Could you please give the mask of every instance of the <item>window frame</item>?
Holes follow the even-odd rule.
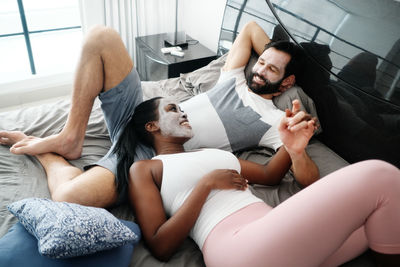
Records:
[[[18,32],[6,34],[0,34],[0,38],[23,35],[24,37],[25,42],[29,60],[31,72],[32,75],[37,75],[36,70],[35,63],[33,55],[30,37],[33,34],[42,33],[46,32],[59,31],[75,29],[80,29],[84,28],[81,25],[68,27],[54,28],[41,30],[29,31],[26,19],[25,11],[23,3],[23,0],[17,0],[19,13],[21,21],[21,24],[23,32]]]
[[[22,4],[23,15],[20,13],[23,31],[24,32],[19,32],[0,35],[0,38],[5,37],[21,35],[28,35],[25,39],[26,43],[28,38],[29,45],[27,44],[28,53],[31,66],[31,72],[34,76],[13,81],[0,81],[0,111],[9,107],[22,105],[31,102],[41,101],[41,100],[45,99],[70,95],[72,91],[74,70],[67,72],[63,72],[55,74],[37,74],[35,69],[34,60],[31,47],[29,49],[30,43],[29,34],[34,34],[38,33],[81,28],[84,35],[90,25],[98,24],[102,24],[104,20],[94,20],[91,11],[95,5],[98,6],[98,0],[79,0],[79,11],[81,19],[81,26],[48,29],[44,30],[28,31],[22,0],[18,0],[18,5]],[[22,20],[25,20],[25,28],[24,26]],[[98,13],[99,9],[94,11]]]

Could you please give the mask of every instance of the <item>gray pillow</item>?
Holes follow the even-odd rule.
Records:
[[[48,199],[34,198],[28,198],[13,203],[8,206],[9,211],[16,216],[22,225],[33,235],[38,239],[38,246],[40,254],[54,258],[66,258],[84,255],[94,253],[98,251],[114,248],[132,242],[139,242],[139,235],[136,234],[105,209],[85,206],[63,202],[54,202]]]

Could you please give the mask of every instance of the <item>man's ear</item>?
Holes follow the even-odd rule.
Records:
[[[290,88],[294,86],[296,79],[295,80],[295,75],[293,74],[287,77],[282,81],[280,91],[284,92],[285,91]]]
[[[155,132],[159,130],[159,126],[157,121],[149,121],[151,122],[147,122],[145,125],[145,128],[148,132],[153,133],[151,132]]]

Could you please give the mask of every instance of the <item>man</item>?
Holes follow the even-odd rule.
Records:
[[[80,157],[86,128],[94,100],[99,96],[111,140],[115,143],[120,132],[133,112],[134,108],[143,100],[139,77],[118,33],[111,29],[99,26],[93,29],[87,36],[76,73],[71,108],[65,127],[59,134],[47,137],[42,139],[28,136],[20,132],[0,132],[0,144],[10,145],[12,153],[35,155],[41,163],[46,171],[50,193],[53,200],[72,202],[91,206],[106,207],[124,200],[125,192],[117,192],[115,181],[116,158],[112,147],[106,156],[85,172],[70,165],[65,159],[74,159]],[[243,70],[250,57],[251,48],[261,55],[253,69],[254,73],[250,81],[250,89],[255,92],[246,100],[239,99],[239,105],[246,107],[256,98],[255,112],[272,114],[273,122],[257,122],[258,128],[273,134],[274,124],[285,114],[273,106],[271,99],[294,84],[294,74],[285,78],[285,68],[291,60],[291,55],[271,47],[263,52],[264,45],[271,40],[257,24],[252,22],[247,24],[238,36],[227,58],[222,75]],[[281,163],[289,170],[291,163],[296,178],[301,180],[306,184],[312,183],[318,169],[305,152],[300,155],[293,154],[281,147],[277,153]],[[300,127],[309,120],[308,114],[299,111],[299,104],[295,103],[292,111],[286,114],[292,118],[293,128]],[[153,152],[142,145],[135,153],[135,160],[150,158]],[[272,139],[275,145],[270,145],[275,149],[280,146],[280,141],[266,134],[268,140]],[[188,113],[191,124],[196,123],[196,117]],[[239,141],[252,139],[238,134]],[[258,143],[262,139],[259,135],[253,145]],[[248,92],[248,88],[242,86],[242,91]],[[252,132],[251,128],[246,128],[242,130]],[[236,150],[232,145],[227,150]],[[236,79],[235,88],[240,81]],[[199,144],[204,147],[209,144]],[[269,106],[265,111],[265,105]]]

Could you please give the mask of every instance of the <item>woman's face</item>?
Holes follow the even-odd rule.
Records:
[[[184,137],[189,138],[193,137],[193,132],[186,115],[180,108],[176,101],[166,98],[161,98],[159,104],[159,121],[158,121],[161,132],[161,134],[165,136],[180,137]]]

